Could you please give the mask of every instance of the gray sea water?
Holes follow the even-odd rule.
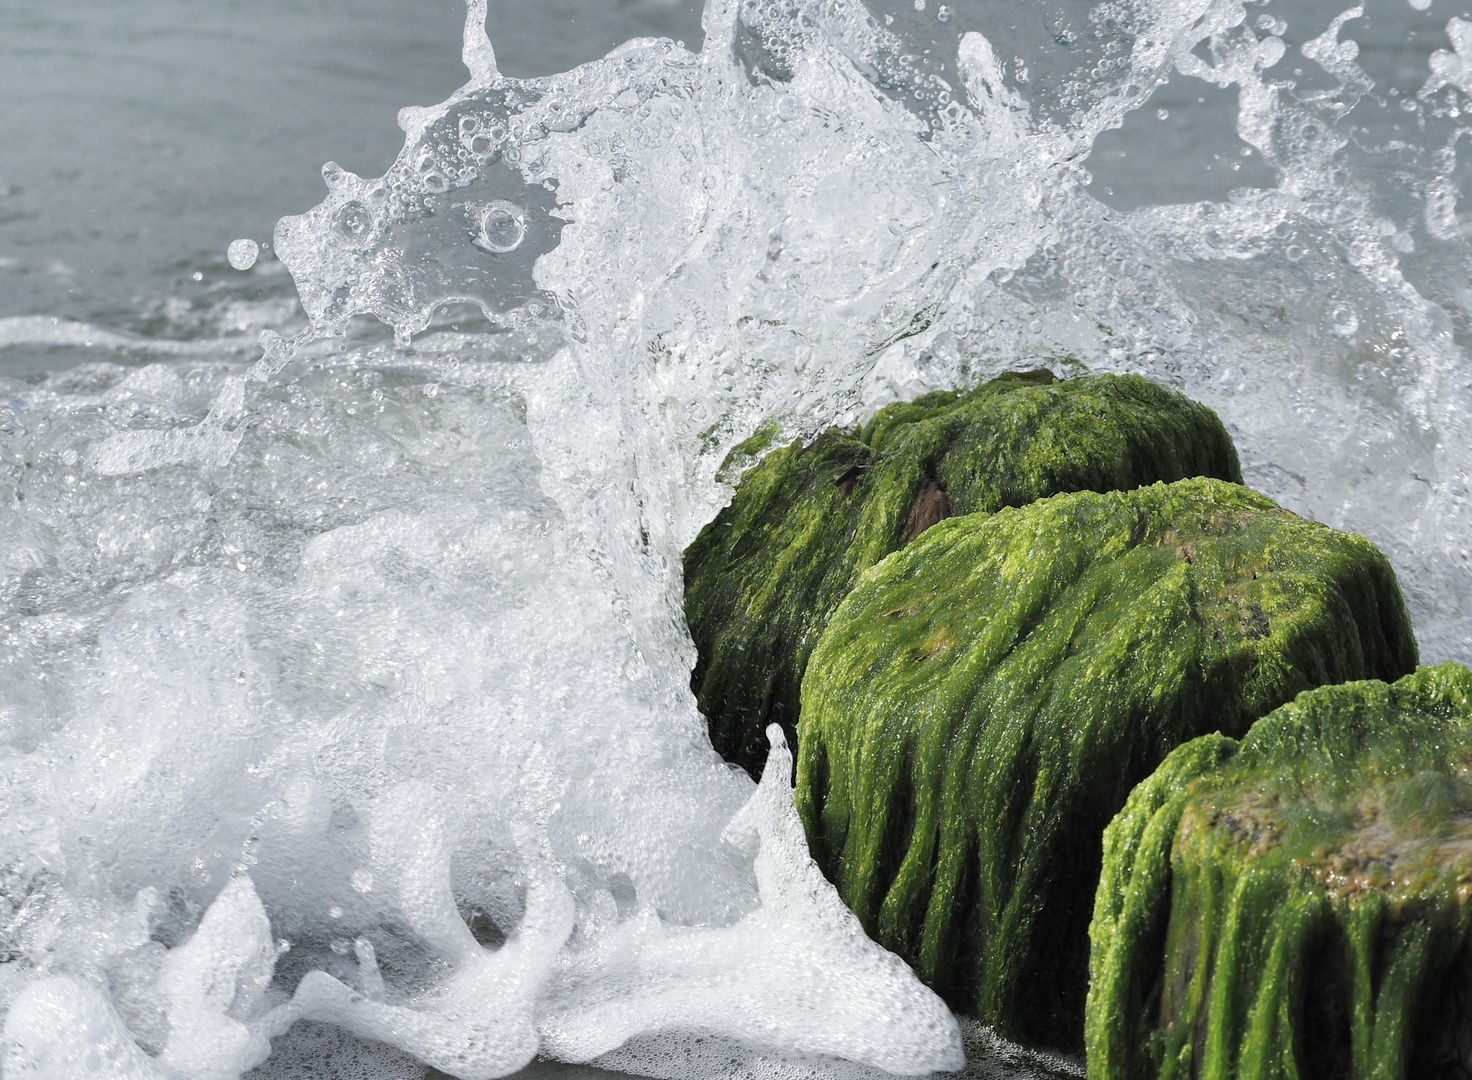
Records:
[[[1427,660],[1472,660],[1472,177],[1472,11],[1443,0],[1104,0],[710,0],[491,0],[486,25],[499,73],[463,41],[459,0],[0,0],[0,1026],[0,1054],[48,1054],[43,1079],[394,1080],[500,1074],[542,1049],[527,1078],[602,1067],[677,1078],[879,1077],[881,1067],[924,1073],[966,1048],[976,1076],[1078,1071],[956,1026],[929,993],[844,929],[805,858],[784,847],[782,800],[716,760],[686,687],[692,650],[679,615],[679,553],[730,493],[725,454],[765,422],[802,437],[902,398],[1020,367],[1141,372],[1208,402],[1237,439],[1248,481],[1298,513],[1370,536],[1396,564]],[[226,260],[236,239],[262,246],[248,269]],[[308,975],[319,999],[292,997]]]
[[[391,164],[404,139],[394,120],[402,105],[438,103],[465,80],[458,52],[465,7],[456,0],[294,0],[31,3],[7,0],[0,7],[0,317],[43,314],[158,335],[188,331],[188,318],[167,318],[184,303],[206,308],[223,296],[276,301],[295,294],[284,274],[242,283],[224,260],[225,245],[240,236],[269,241],[276,220],[321,198],[320,165],[330,159],[364,175],[378,175]],[[503,70],[515,76],[548,75],[596,58],[632,36],[669,36],[699,46],[700,8],[686,0],[556,1],[494,4],[491,17]],[[0,356],[0,371],[25,370],[26,357]]]

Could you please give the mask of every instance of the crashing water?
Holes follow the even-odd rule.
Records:
[[[1237,438],[1249,483],[1305,515],[1371,536],[1395,561],[1427,660],[1472,659],[1470,249],[1462,216],[1472,25],[1451,19],[1444,50],[1422,50],[1410,88],[1368,71],[1355,38],[1363,10],[1202,0],[1121,0],[970,14],[979,31],[933,0],[896,20],[855,1],[708,3],[702,49],[640,38],[563,75],[522,80],[500,76],[478,0],[465,26],[466,86],[438,107],[403,110],[404,152],[381,179],[326,166],[327,200],[278,224],[273,251],[293,276],[311,326],[244,355],[240,333],[274,317],[240,308],[187,343],[41,316],[0,320],[0,345],[78,343],[155,363],[98,361],[4,383],[0,415],[0,1002],[4,1075],[124,1077],[357,1076],[503,1076],[541,1055],[660,1076],[922,1073],[961,1064],[957,1022],[896,960],[868,942],[805,855],[781,745],[760,788],[713,755],[687,685],[694,653],[682,620],[680,553],[725,500],[744,463],[731,449],[760,429],[785,440],[862,418],[887,402],[1025,367],[1146,373],[1214,406]],[[1260,183],[1189,203],[1114,201],[1090,181],[1111,147],[1182,88],[1237,94],[1236,152]],[[363,315],[393,326],[393,341],[360,333]]]

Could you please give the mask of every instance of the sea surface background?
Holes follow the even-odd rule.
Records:
[[[226,244],[242,236],[268,242],[277,219],[320,201],[320,166],[329,159],[363,176],[382,174],[403,144],[394,120],[401,106],[440,102],[466,81],[459,50],[465,12],[459,0],[126,0],[35,4],[6,0],[0,4],[0,317],[41,314],[167,337],[205,332],[182,314],[185,304],[207,309],[223,297],[281,301],[295,297],[289,280],[271,258],[248,277],[229,269]],[[517,3],[498,0],[489,20],[502,70],[512,76],[548,75],[596,58],[632,36],[669,36],[696,48],[701,40],[699,5],[683,0],[557,0]],[[0,354],[0,373],[18,374],[32,364],[75,364],[82,355],[66,352],[37,359]]]
[[[321,198],[320,165],[329,159],[362,176],[380,175],[404,144],[393,118],[403,105],[440,102],[465,81],[458,53],[465,8],[456,0],[71,0],[64,4],[0,0],[0,316],[46,315],[164,337],[207,333],[198,312],[219,307],[222,297],[276,302],[275,319],[286,323],[295,290],[269,255],[248,276],[229,269],[226,245],[240,236],[267,242],[278,217],[310,207]],[[1176,75],[1118,130],[1102,136],[1088,162],[1096,195],[1116,209],[1223,199],[1232,188],[1271,186],[1275,177],[1236,135],[1237,93]],[[491,0],[488,25],[502,72],[518,78],[566,71],[635,36],[666,36],[697,50],[702,40],[701,5],[690,0]],[[1386,89],[1412,96],[1425,81],[1430,53],[1450,47],[1445,22],[1467,11],[1441,0],[1419,12],[1403,0],[1377,0],[1351,28],[1362,66]],[[996,38],[1017,20],[1008,0],[959,0],[945,25],[907,0],[870,6],[910,25],[911,39],[950,43],[971,28]],[[1338,0],[1279,1],[1271,11],[1289,22],[1285,40],[1300,42],[1348,6]],[[0,372],[14,374],[77,363],[85,354],[47,349],[29,353],[0,352]]]

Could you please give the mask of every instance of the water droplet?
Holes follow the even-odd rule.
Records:
[[[232,241],[227,247],[227,258],[229,263],[234,269],[242,271],[250,269],[256,262],[259,252],[259,244],[254,240],[242,238]]]
[[[473,238],[476,245],[487,251],[498,254],[514,251],[522,242],[526,233],[525,213],[520,207],[504,200],[496,200],[484,208],[479,218],[479,233]]]

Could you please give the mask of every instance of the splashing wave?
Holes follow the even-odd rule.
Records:
[[[780,742],[759,788],[714,757],[687,688],[692,651],[680,612],[681,551],[729,494],[733,448],[764,425],[784,438],[855,420],[890,401],[1017,367],[1144,372],[1217,407],[1239,441],[1250,482],[1304,513],[1372,536],[1397,560],[1428,659],[1472,656],[1472,559],[1468,552],[1467,244],[1456,204],[1462,50],[1432,56],[1423,93],[1390,111],[1419,122],[1417,144],[1344,120],[1385,100],[1359,62],[1351,8],[1289,49],[1284,23],[1223,0],[1132,0],[1048,9],[1049,44],[1027,60],[974,30],[928,52],[851,0],[796,5],[709,0],[700,54],[666,40],[632,40],[599,61],[547,79],[502,78],[484,30],[484,0],[471,0],[463,55],[472,80],[442,105],[401,112],[405,149],[385,176],[366,180],[328,164],[326,201],[279,224],[273,246],[294,276],[311,327],[243,371],[191,344],[188,359],[131,369],[101,362],[5,389],[0,449],[18,480],[0,492],[6,678],[0,681],[0,986],[6,1075],[234,1078],[259,1065],[299,1020],[338,1026],[466,1079],[513,1073],[536,1053],[672,1077],[711,1067],[707,1054],[755,1054],[773,1076],[816,1057],[907,1074],[961,1065],[957,1023],[897,960],[870,944],[805,855]],[[1097,138],[1130,119],[1169,76],[1238,91],[1238,136],[1275,172],[1276,187],[1235,190],[1227,200],[1116,211],[1093,195],[1086,165]],[[393,326],[394,344],[337,341],[362,315]],[[1274,76],[1291,50],[1315,79]]]

